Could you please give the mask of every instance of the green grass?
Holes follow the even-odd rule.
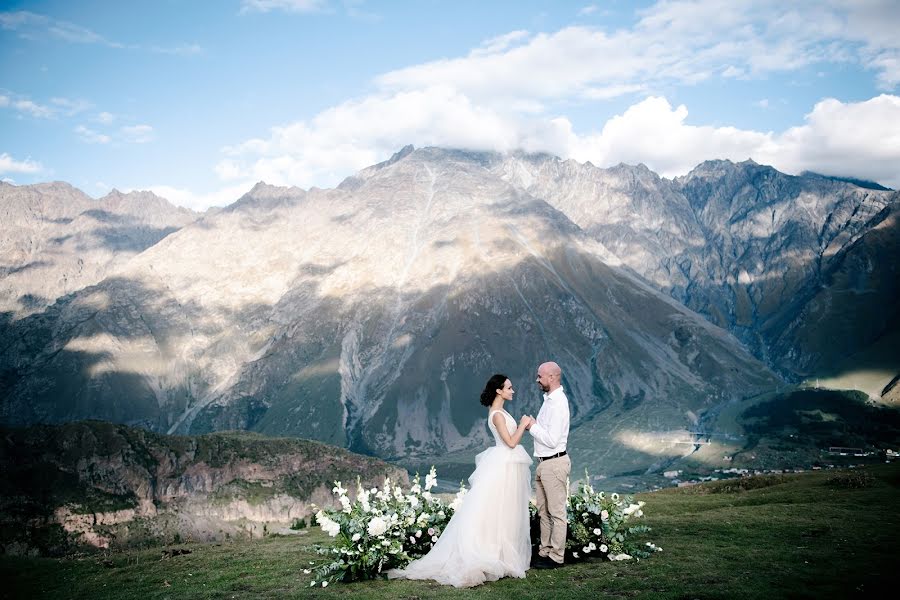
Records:
[[[900,546],[900,520],[895,509],[900,499],[900,464],[868,466],[865,471],[822,471],[717,483],[639,495],[647,502],[645,523],[654,529],[649,538],[665,550],[648,560],[628,563],[586,562],[551,571],[529,571],[526,580],[506,579],[463,592],[428,582],[377,581],[309,588],[312,576],[301,573],[317,558],[310,546],[329,540],[316,527],[302,535],[218,544],[185,544],[192,554],[162,558],[162,548],[62,559],[0,558],[0,574],[6,584],[0,596],[23,598],[139,598],[143,600],[187,598],[302,598],[306,597],[377,598],[735,598],[742,599],[875,597],[876,588],[889,589],[900,584],[896,561]]]

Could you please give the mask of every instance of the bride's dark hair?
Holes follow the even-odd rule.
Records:
[[[494,374],[487,382],[484,389],[481,394],[480,399],[480,403],[486,407],[491,406],[492,403],[497,394],[496,390],[503,388],[508,377],[503,374]]]

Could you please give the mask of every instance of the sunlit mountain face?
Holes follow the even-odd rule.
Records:
[[[642,166],[605,169],[544,156],[407,148],[386,162],[364,170],[332,190],[280,188],[260,184],[228,208],[172,223],[164,236],[136,250],[107,274],[29,311],[8,308],[1,328],[2,421],[16,425],[97,418],[178,434],[237,429],[322,440],[407,464],[470,464],[472,455],[490,442],[477,397],[485,380],[496,371],[508,374],[517,391],[511,412],[535,412],[541,403],[533,372],[544,359],[560,362],[572,407],[571,447],[577,463],[596,472],[650,471],[695,451],[695,434],[714,427],[721,410],[820,370],[860,367],[868,355],[881,356],[887,373],[898,356],[873,351],[892,341],[897,321],[896,263],[885,258],[896,246],[896,194],[815,176],[791,177],[752,163],[706,162],[683,179],[664,180]],[[81,249],[64,247],[59,256],[44,252],[30,259],[63,264]],[[88,227],[81,234],[88,249],[100,239]],[[144,228],[139,213],[131,225]],[[829,342],[840,334],[842,347]]]

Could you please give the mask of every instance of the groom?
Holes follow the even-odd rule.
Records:
[[[571,463],[566,451],[570,420],[568,400],[561,384],[561,368],[554,362],[547,362],[540,365],[537,372],[537,382],[543,393],[543,402],[536,420],[532,418],[528,429],[534,439],[534,455],[539,461],[535,476],[536,502],[540,519],[540,540],[539,557],[533,566],[537,568],[555,568],[563,565],[566,541],[568,481]]]

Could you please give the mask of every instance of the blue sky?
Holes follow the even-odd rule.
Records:
[[[665,176],[681,175],[706,158],[753,159],[793,174],[806,169],[875,180],[900,187],[900,0],[742,1],[593,2],[375,2],[359,0],[241,0],[210,2],[163,0],[156,2],[3,2],[0,14],[0,178],[20,184],[62,179],[97,197],[112,189],[150,189],[177,203],[199,209],[232,202],[259,180],[282,185],[331,187],[359,169],[386,158],[407,143],[498,150],[542,150],[600,166],[642,162]]]

